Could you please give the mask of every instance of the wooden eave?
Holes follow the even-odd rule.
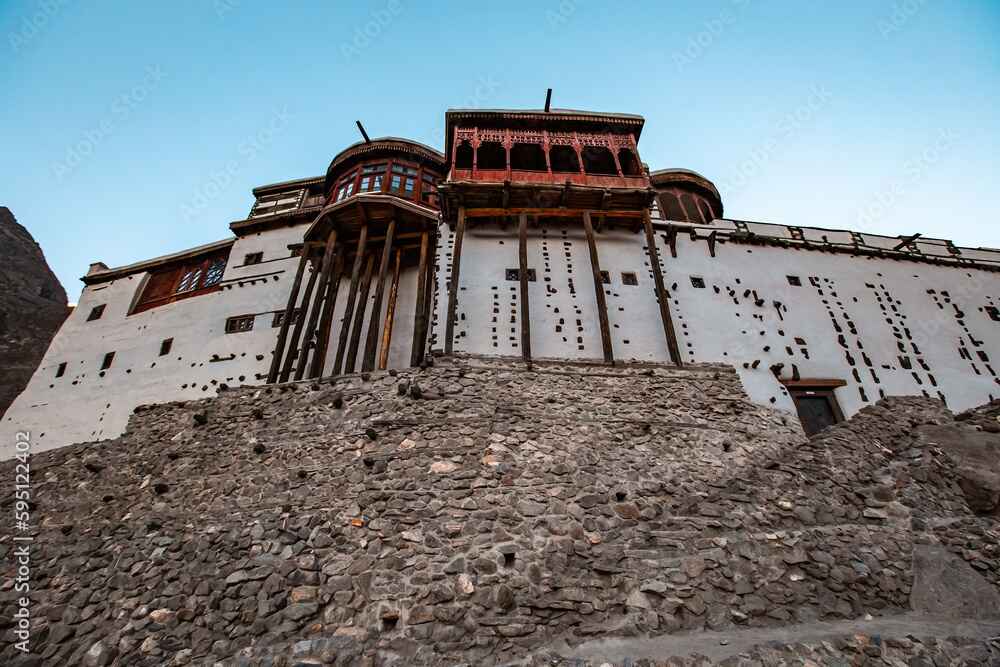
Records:
[[[271,215],[258,216],[236,221],[230,223],[229,228],[237,237],[268,230],[298,225],[307,223],[314,219],[316,214],[322,210],[323,206],[310,206]]]
[[[276,183],[259,186],[252,190],[253,195],[259,198],[260,196],[277,193],[287,190],[289,191],[317,186],[321,186],[324,182],[324,176],[317,176],[280,182]]]
[[[308,243],[325,239],[335,227],[341,235],[350,237],[357,234],[362,225],[386,225],[390,220],[395,219],[400,228],[415,228],[423,229],[436,226],[440,215],[438,210],[392,195],[377,193],[360,193],[329,205],[323,208],[305,233],[304,238]]]
[[[396,137],[384,137],[366,142],[364,141],[353,144],[335,156],[328,167],[324,180],[324,192],[329,192],[338,176],[357,163],[380,157],[402,156],[419,163],[431,166],[444,174],[446,166],[445,156],[436,150],[418,142]]]
[[[80,279],[87,285],[97,284],[151,270],[191,258],[209,254],[230,246],[235,242],[236,238],[232,238],[215,242],[176,253],[107,270],[88,274]]]

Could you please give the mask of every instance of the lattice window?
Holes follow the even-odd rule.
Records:
[[[226,322],[225,331],[228,334],[247,332],[252,330],[253,328],[255,317],[254,315],[242,315],[238,316],[229,317]]]
[[[296,191],[266,195],[259,198],[255,204],[250,217],[258,217],[286,212],[298,208],[304,195],[305,190],[296,190]]]
[[[214,253],[180,260],[154,270],[146,282],[133,313],[141,312],[185,298],[209,292],[217,289],[222,280],[228,260],[229,248]]]

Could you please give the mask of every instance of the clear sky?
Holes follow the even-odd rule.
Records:
[[[449,107],[539,108],[550,86],[556,107],[637,113],[647,118],[639,153],[652,169],[682,167],[697,170],[718,184],[729,218],[950,238],[960,245],[1000,246],[998,164],[1000,153],[1000,1],[901,0],[885,2],[798,2],[762,1],[589,3],[576,0],[436,3],[396,0],[357,3],[214,0],[157,3],[65,0],[0,1],[0,198],[40,242],[50,263],[74,301],[90,261],[121,265],[228,237],[228,223],[248,215],[255,185],[323,174],[333,155],[359,137],[353,121],[361,118],[371,136],[399,135],[441,147],[444,112]]]

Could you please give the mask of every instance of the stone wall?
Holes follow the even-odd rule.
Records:
[[[544,364],[529,372],[516,362],[440,358],[434,367],[306,383],[225,390],[217,398],[139,408],[121,439],[45,452],[33,457],[35,544],[33,647],[47,664],[181,664],[228,660],[353,664],[490,664],[540,652],[557,639],[572,645],[594,637],[764,626],[897,613],[910,607],[914,544],[938,544],[974,567],[962,575],[998,582],[998,540],[996,522],[971,511],[948,453],[911,434],[917,429],[953,423],[951,414],[931,399],[889,399],[809,441],[791,415],[750,403],[731,367]],[[10,624],[14,593],[6,570],[0,623]],[[8,641],[0,661],[15,657]]]
[[[14,399],[26,385],[41,360],[53,337],[68,313],[67,298],[64,290],[46,262],[41,249],[26,229],[18,223],[9,209],[0,205],[0,315],[0,419]]]

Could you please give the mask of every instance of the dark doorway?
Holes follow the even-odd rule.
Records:
[[[807,436],[811,436],[834,424],[841,422],[844,418],[831,388],[821,387],[812,388],[803,386],[788,387],[789,392],[793,399],[804,430]]]

